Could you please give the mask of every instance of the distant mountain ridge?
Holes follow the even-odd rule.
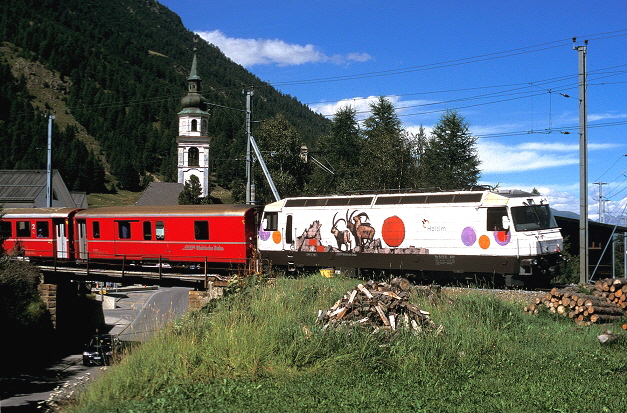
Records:
[[[212,139],[212,156],[216,159],[215,170],[218,183],[227,188],[245,175],[241,159],[245,152],[244,107],[243,89],[254,87],[253,114],[255,120],[269,119],[280,112],[298,130],[304,143],[311,146],[329,130],[331,122],[290,96],[281,93],[226,57],[217,47],[207,43],[184,27],[179,16],[154,0],[110,0],[106,1],[76,0],[4,0],[0,6],[0,86],[0,150],[7,155],[0,158],[0,169],[38,169],[45,165],[46,118],[40,115],[55,114],[55,164],[72,190],[103,191],[105,172],[114,175],[118,187],[138,191],[142,179],[175,180],[177,119],[181,98],[186,94],[186,83],[195,47],[198,55],[198,73],[202,79],[202,94],[213,106],[209,128]]]

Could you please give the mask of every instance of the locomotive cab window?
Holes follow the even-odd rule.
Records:
[[[209,225],[208,221],[194,221],[194,231],[195,239],[198,240],[209,240]]]
[[[143,226],[144,240],[151,240],[152,238],[152,231],[151,222],[149,221],[144,221],[143,224]]]
[[[263,226],[265,231],[274,231],[278,230],[278,213],[276,212],[269,212],[265,214],[264,219]]]
[[[100,228],[99,221],[95,221],[93,222],[92,223],[92,228],[93,238],[100,238]]]
[[[512,208],[512,215],[514,226],[517,231],[542,230],[544,229],[557,228],[557,225],[548,205],[525,205],[527,206],[515,207]]]
[[[509,228],[504,228],[503,223],[503,217],[507,217],[507,208],[503,207],[496,208],[487,208],[487,231],[501,231],[506,230]]]
[[[36,222],[36,233],[38,238],[49,238],[50,234],[49,233],[49,223],[47,222]]]
[[[31,237],[30,221],[19,221],[17,222],[16,223],[16,233],[17,237]]]
[[[130,222],[126,221],[119,221],[118,224],[118,234],[120,239],[130,239],[131,237],[131,229]]]
[[[164,221],[157,221],[156,224],[156,232],[155,230],[156,236],[156,240],[164,240],[165,238],[165,232],[164,225]]]
[[[13,235],[11,222],[2,221],[4,222],[0,222],[0,238],[11,238]]]

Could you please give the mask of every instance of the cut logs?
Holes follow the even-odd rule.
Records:
[[[542,297],[536,299],[524,308],[525,312],[536,314],[541,306],[546,306],[550,312],[569,317],[579,324],[586,325],[593,323],[603,323],[619,321],[624,318],[627,305],[626,297],[627,293],[627,279],[611,279],[599,280],[594,284],[592,294],[579,293],[577,287],[571,287],[563,289],[554,288]]]
[[[392,331],[403,329],[411,330],[417,333],[433,331],[438,332],[442,331],[442,326],[438,325],[431,320],[429,312],[422,310],[409,302],[410,288],[409,280],[397,278],[390,283],[369,281],[365,284],[359,284],[353,290],[349,291],[330,308],[325,311],[319,310],[317,322],[323,325],[323,329],[349,325],[357,325],[370,327],[377,331],[381,330]]]
[[[595,282],[595,288],[593,294],[599,297],[604,298],[624,310],[627,309],[627,278],[614,278],[601,280]]]

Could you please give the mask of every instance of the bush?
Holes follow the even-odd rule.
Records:
[[[7,261],[0,265],[0,324],[3,330],[3,335],[12,339],[3,341],[3,350],[0,354],[0,369],[8,371],[14,367],[23,366],[25,361],[30,361],[34,363],[41,359],[52,355],[53,345],[46,345],[46,351],[33,353],[33,342],[43,340],[47,343],[53,330],[49,312],[46,309],[40,297],[37,287],[39,283],[39,272],[35,267],[26,262],[16,261]]]

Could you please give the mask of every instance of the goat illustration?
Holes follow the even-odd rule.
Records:
[[[351,232],[348,230],[339,230],[337,227],[338,223],[343,222],[346,224],[346,219],[341,218],[336,221],[337,211],[333,218],[333,221],[331,231],[335,238],[338,246],[338,250],[342,251],[342,246],[345,246],[347,252],[352,249],[352,243]]]
[[[349,212],[346,213],[346,225],[353,235],[356,241],[355,246],[359,248],[359,251],[363,251],[364,247],[372,243],[375,233],[375,229],[367,222],[362,222],[362,217],[369,221],[368,215],[364,212],[354,215],[358,210],[354,210],[349,217]]]

